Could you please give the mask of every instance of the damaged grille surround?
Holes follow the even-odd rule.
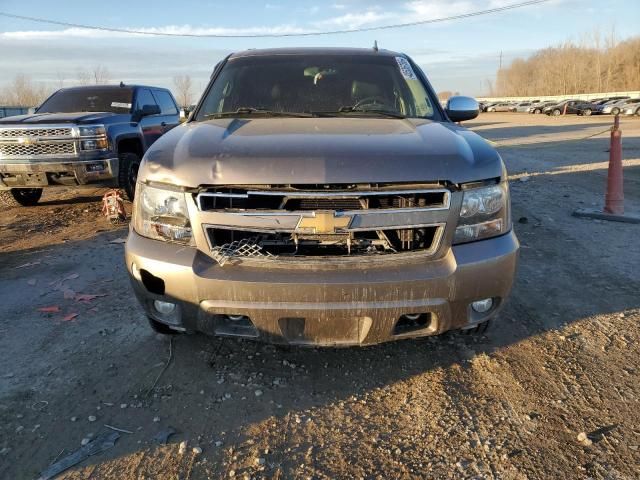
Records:
[[[426,256],[433,255],[439,249],[450,213],[452,191],[441,186],[409,186],[391,185],[391,187],[359,186],[326,189],[256,188],[224,187],[195,194],[195,202],[211,256],[222,266],[231,258],[270,260],[325,258],[361,258],[410,252],[418,252]]]

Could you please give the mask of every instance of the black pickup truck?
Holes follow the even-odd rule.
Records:
[[[29,206],[38,203],[44,187],[99,185],[122,187],[129,198],[133,200],[138,168],[144,152],[164,133],[179,124],[180,119],[178,107],[170,91],[162,88],[125,84],[116,85],[63,88],[54,93],[33,113],[0,119],[0,201],[6,204]]]

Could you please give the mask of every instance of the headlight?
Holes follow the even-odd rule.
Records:
[[[88,126],[78,126],[79,132],[80,137],[90,137],[97,136],[106,135],[106,131],[104,125],[92,125]]]
[[[192,245],[193,240],[186,200],[184,192],[152,187],[139,183],[135,194],[133,224],[135,230],[138,234],[152,239],[169,241]]]
[[[497,236],[508,232],[511,228],[509,193],[507,181],[491,186],[466,190],[464,194],[457,227],[454,236],[453,243],[463,243]]]
[[[91,125],[89,126],[79,126],[78,130],[80,138],[80,147],[82,151],[99,150],[103,150],[108,148],[108,141],[104,125]]]

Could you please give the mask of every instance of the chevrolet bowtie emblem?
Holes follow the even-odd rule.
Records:
[[[339,233],[348,228],[351,222],[352,216],[340,215],[333,211],[315,211],[312,216],[301,217],[296,228],[296,232],[300,233],[315,234],[332,234]]]
[[[26,137],[18,137],[18,143],[25,145],[29,145],[37,143],[37,139],[34,137],[24,136]]]

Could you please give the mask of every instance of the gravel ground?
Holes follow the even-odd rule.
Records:
[[[35,479],[46,467],[112,427],[123,430],[114,448],[93,456],[60,476],[65,479],[350,478],[636,479],[640,470],[640,355],[640,260],[639,225],[572,218],[574,208],[602,206],[608,146],[607,134],[583,139],[610,126],[611,117],[567,118],[497,113],[483,115],[467,125],[497,144],[512,177],[513,218],[522,246],[520,267],[512,296],[500,318],[483,337],[453,333],[433,338],[352,349],[286,349],[244,341],[224,340],[197,335],[176,337],[172,340],[152,334],[129,288],[119,242],[127,229],[110,225],[99,215],[101,190],[47,194],[38,207],[0,211],[0,479]],[[627,210],[640,212],[640,120],[622,119]],[[170,426],[176,431],[163,446],[154,438]]]

